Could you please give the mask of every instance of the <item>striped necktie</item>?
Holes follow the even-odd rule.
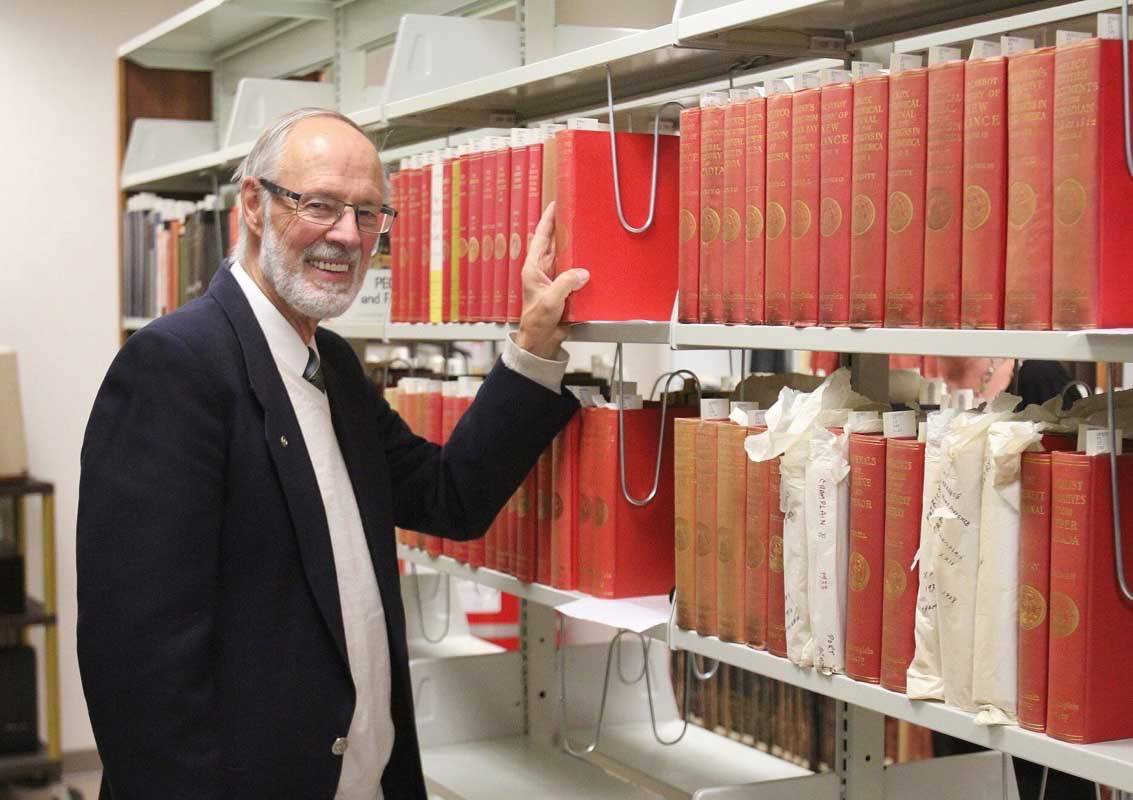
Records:
[[[322,392],[325,393],[326,389],[320,359],[316,351],[312,348],[308,347],[309,358],[303,372],[303,378],[312,384]]]

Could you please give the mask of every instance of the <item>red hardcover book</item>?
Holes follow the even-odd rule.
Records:
[[[535,507],[537,533],[536,538],[536,581],[545,585],[551,585],[551,506],[552,486],[551,479],[552,463],[552,451],[549,445],[540,456],[536,468],[536,479],[537,495]]]
[[[924,295],[923,324],[932,328],[958,328],[960,323],[961,249],[962,234],[964,97],[965,68],[963,60],[956,60],[932,65],[928,69],[928,91],[924,257]]]
[[[1017,707],[1020,726],[1032,731],[1045,731],[1047,714],[1049,617],[1051,524],[1051,454],[1047,452],[1025,452],[1021,460],[1019,586]]]
[[[922,319],[925,218],[925,188],[927,101],[927,68],[915,68],[890,76],[888,187],[885,292],[885,326],[890,327],[919,327]]]
[[[442,269],[442,294],[441,321],[447,322],[453,321],[452,308],[453,287],[452,282],[453,273],[451,265],[453,222],[452,204],[453,184],[453,158],[446,158],[443,163],[442,190],[443,194],[442,207],[442,257],[444,265]]]
[[[1006,115],[1006,59],[1001,56],[967,61],[965,71],[964,193],[962,266],[961,325],[966,328],[995,329],[1003,327],[1005,265],[1007,178]]]
[[[765,241],[766,163],[766,98],[755,97],[748,101],[746,140],[746,165],[745,188],[746,208],[744,222],[746,251],[745,256],[745,288],[746,322],[761,325],[764,320]]]
[[[1007,86],[1008,185],[1004,323],[1006,328],[1043,330],[1051,328],[1053,152],[1053,119],[1055,54],[1053,48],[1041,48],[1009,56]]]
[[[466,321],[475,321],[481,319],[481,307],[480,303],[483,279],[483,266],[481,258],[481,240],[484,228],[483,214],[484,210],[483,201],[483,168],[484,152],[471,152],[468,157],[468,243],[467,266],[468,281],[467,290],[468,295]]]
[[[821,89],[816,88],[799,91],[794,94],[792,117],[792,196],[790,224],[791,244],[790,265],[790,322],[797,326],[812,326],[817,324],[818,315],[819,261],[819,230],[821,162]]]
[[[528,164],[527,208],[525,220],[524,257],[529,250],[544,207],[542,194],[544,157],[542,140],[538,139],[528,146],[527,160]],[[523,299],[521,287],[519,299],[521,316]]]
[[[675,622],[678,627],[687,630],[694,630],[696,626],[696,552],[694,539],[697,501],[696,437],[700,422],[696,417],[674,420],[674,507],[676,611]]]
[[[849,323],[850,253],[851,243],[849,214],[852,206],[852,152],[854,87],[851,82],[824,86],[821,91],[821,135],[820,158],[821,167],[819,225],[819,287],[818,322],[825,326],[843,326]]]
[[[578,465],[577,478],[578,509],[577,534],[577,589],[588,594],[596,594],[595,539],[595,516],[598,500],[595,491],[599,485],[593,475],[585,471],[605,462],[617,463],[616,430],[613,437],[607,435],[606,424],[596,413],[601,409],[583,408],[575,417],[580,420],[580,432],[577,454]],[[602,499],[603,521],[609,514],[609,503]]]
[[[669,409],[659,488],[654,500],[644,507],[634,506],[623,497],[618,475],[617,440],[618,411],[610,409],[585,409],[584,429],[592,424],[602,445],[592,450],[584,446],[580,458],[580,493],[590,496],[592,504],[589,520],[594,550],[594,594],[599,597],[616,598],[669,593],[674,581],[672,416],[687,414],[690,409]],[[659,405],[624,412],[624,423],[627,488],[632,495],[643,496],[652,487],[661,414]]]
[[[750,646],[761,649],[767,645],[768,559],[769,492],[768,487],[770,462],[752,462],[747,465],[747,496],[745,530],[745,584],[744,589],[745,615],[745,640]],[[767,429],[761,427],[749,428],[749,434],[755,435]]]
[[[886,439],[879,434],[852,433],[849,440],[850,489],[848,588],[846,595],[845,673],[856,680],[871,683],[879,683],[881,678],[883,575],[885,536],[886,474]]]
[[[719,431],[727,422],[705,420],[698,424],[695,445],[696,487],[695,520],[695,581],[696,585],[695,630],[702,635],[716,635],[718,631],[716,558],[718,513],[717,493],[718,489],[718,462],[717,458]]]
[[[551,577],[550,584],[556,588],[572,590],[578,588],[579,522],[580,499],[578,492],[578,463],[582,414],[576,414],[555,438],[552,444],[552,468]]]
[[[884,319],[888,178],[889,104],[889,75],[874,75],[857,80],[854,85],[854,108],[852,154],[852,191],[850,269],[850,325],[854,327],[872,327],[881,325]]]
[[[419,170],[421,229],[419,244],[418,269],[419,271],[418,286],[414,311],[414,322],[429,322],[429,305],[431,283],[430,275],[432,248],[432,177],[434,165],[430,163],[425,165]]]
[[[517,550],[520,533],[519,505],[520,497],[520,489],[525,488],[522,483],[520,487],[512,496],[505,507],[505,526],[502,530],[498,555],[499,569],[513,576],[517,576]],[[526,492],[524,492],[524,502],[526,502]]]
[[[478,321],[491,321],[493,309],[492,302],[495,277],[495,235],[497,228],[496,184],[497,180],[498,151],[493,142],[492,149],[482,153],[482,171],[481,222],[480,251],[481,277],[478,315],[474,319]]]
[[[484,553],[483,566],[490,569],[500,569],[499,548],[500,532],[505,519],[506,505],[497,515],[483,537]]]
[[[722,199],[722,240],[724,320],[729,323],[744,323],[746,319],[745,296],[745,260],[746,242],[743,234],[743,217],[745,206],[746,150],[747,103],[733,101],[724,107],[724,181]]]
[[[537,499],[538,498],[537,467],[533,467],[517,491],[513,499],[515,522],[514,575],[521,581],[530,583],[536,580],[538,545]]]
[[[490,320],[504,323],[507,319],[509,283],[509,246],[508,239],[510,220],[511,178],[511,149],[504,145],[496,153],[495,214],[493,242],[493,258],[492,309]]]
[[[395,222],[391,228],[389,236],[390,248],[391,309],[390,316],[391,322],[401,322],[401,306],[404,295],[401,281],[402,257],[401,250],[405,227],[404,215],[401,222]],[[391,174],[389,179],[390,189],[390,204],[404,213],[404,205],[401,195],[401,186],[404,176],[404,172],[400,171]]]
[[[717,439],[717,499],[716,586],[717,634],[723,641],[746,641],[745,601],[746,565],[746,525],[747,457],[743,442],[750,433],[747,427],[727,423],[719,428]]]
[[[700,180],[699,313],[700,321],[706,323],[722,323],[725,318],[723,287],[723,197],[725,181],[724,148],[725,109],[720,105],[705,105],[700,110]]]
[[[904,693],[906,689],[906,675],[915,651],[914,623],[919,583],[919,570],[912,566],[919,547],[923,486],[925,444],[911,439],[887,439],[884,539],[884,599],[882,612],[881,667],[881,685],[889,690]]]
[[[406,295],[404,309],[405,321],[411,322],[417,321],[419,299],[422,289],[421,281],[422,223],[422,189],[423,169],[411,169],[406,173],[407,195],[407,250],[403,266],[406,278],[405,283]]]
[[[792,199],[792,123],[793,95],[784,93],[767,97],[766,176],[765,310],[764,318],[767,324],[789,324],[791,320],[790,297],[791,257],[791,234],[788,214]]]
[[[522,309],[522,270],[527,250],[527,226],[529,179],[528,148],[523,138],[513,137],[510,160],[511,177],[510,182],[509,220],[507,237],[507,266],[505,319],[509,322],[518,322]]]
[[[670,319],[677,291],[678,191],[679,137],[662,135],[659,140],[655,213],[651,227],[642,234],[630,234],[620,225],[614,205],[609,133],[596,131],[566,130],[556,136],[557,201],[555,214],[556,268],[559,272],[578,266],[590,270],[591,281],[586,288],[568,297],[563,322],[636,319],[665,321]],[[650,182],[654,160],[654,137],[649,134],[616,133],[622,208],[630,224],[643,223],[648,211]]]
[[[1051,486],[1050,623],[1047,734],[1065,741],[1087,743],[1133,737],[1133,693],[1129,692],[1126,658],[1133,635],[1133,605],[1123,599],[1116,580],[1109,457],[1057,452],[1051,454]],[[1118,456],[1118,488],[1122,509],[1133,509],[1133,455]],[[1133,577],[1133,515],[1122,513],[1122,536],[1125,574]]]
[[[459,218],[459,236],[457,242],[457,267],[459,279],[454,288],[457,294],[456,301],[456,321],[464,321],[468,320],[469,296],[469,226],[470,210],[469,206],[470,154],[465,152],[459,157],[460,179],[457,187],[460,213]]]
[[[767,487],[768,521],[767,649],[771,654],[783,657],[787,655],[785,624],[785,597],[783,567],[783,529],[784,515],[780,503],[781,491],[779,462],[777,458],[769,461]]]
[[[1055,57],[1053,244],[1053,327],[1057,329],[1109,328],[1133,326],[1133,270],[1128,269],[1128,256],[1133,250],[1133,227],[1128,222],[1133,212],[1133,180],[1123,165],[1121,41],[1093,39],[1058,48]]]
[[[682,322],[699,322],[699,249],[698,224],[700,201],[700,108],[684,109],[680,114],[680,209],[678,267],[679,282],[678,320]]]

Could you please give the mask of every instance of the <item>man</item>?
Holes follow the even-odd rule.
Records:
[[[206,296],[134,333],[112,364],[94,405],[84,442],[77,537],[79,661],[91,719],[104,768],[102,799],[114,798],[338,798],[425,798],[414,720],[393,531],[395,525],[456,538],[478,537],[578,405],[561,387],[565,364],[560,323],[565,298],[589,277],[578,269],[551,279],[553,217],[549,210],[540,221],[524,271],[524,312],[519,329],[444,449],[414,436],[369,383],[347,343],[316,324],[345,311],[359,289],[369,253],[396,213],[382,204],[382,168],[373,145],[351,121],[333,112],[307,108],[282,117],[261,137],[237,172],[242,214],[237,260],[217,273]]]

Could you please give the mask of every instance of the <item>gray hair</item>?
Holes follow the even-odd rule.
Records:
[[[231,181],[239,187],[244,177],[277,179],[279,163],[289,134],[292,128],[301,121],[312,118],[327,117],[347,124],[369,139],[365,131],[348,117],[334,110],[315,107],[304,107],[286,113],[276,118],[259,137],[247,155],[236,168]],[[241,212],[239,222],[239,237],[233,248],[233,253],[241,262],[245,261],[248,233],[246,222]],[[387,178],[384,166],[379,160],[383,197],[387,190]],[[261,200],[265,210],[269,201],[268,193],[261,188]]]

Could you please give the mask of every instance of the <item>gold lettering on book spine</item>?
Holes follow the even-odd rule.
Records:
[[[944,228],[952,218],[954,205],[951,194],[947,190],[940,187],[934,187],[928,190],[926,201],[926,222],[928,229],[936,231]]]
[[[676,518],[674,527],[675,531],[675,548],[676,552],[686,552],[691,545],[689,525],[687,520],[683,518]]]
[[[838,231],[841,226],[843,215],[842,209],[836,200],[830,197],[822,198],[821,206],[820,221],[820,232],[822,237],[829,237]]]
[[[510,245],[509,258],[513,260],[518,259],[522,250],[522,240],[518,232],[512,232],[510,239]]]
[[[1080,220],[1085,210],[1087,203],[1087,194],[1081,183],[1076,178],[1066,178],[1059,183],[1054,192],[1054,210],[1056,220],[1063,225],[1072,226]]]
[[[565,505],[563,499],[560,493],[557,491],[553,493],[552,506],[552,513],[553,519],[559,519],[565,511]]]
[[[696,236],[697,228],[697,222],[696,217],[692,212],[687,209],[681,209],[680,214],[679,236],[682,244],[692,240]]]
[[[884,588],[885,594],[894,597],[899,597],[904,593],[907,587],[907,579],[905,571],[900,563],[892,559],[887,559],[885,567]]]
[[[780,535],[773,535],[770,540],[770,548],[769,569],[774,572],[783,573],[783,537]]]
[[[706,558],[713,554],[711,535],[708,526],[702,523],[697,523],[696,528],[696,552],[697,556]]]
[[[741,225],[739,213],[734,208],[726,207],[724,211],[723,226],[723,242],[730,243],[736,240],[739,236]]]
[[[478,261],[480,250],[480,244],[477,238],[473,237],[468,241],[467,248],[467,257],[469,262],[474,262]]]
[[[852,203],[851,224],[851,232],[853,236],[862,236],[872,228],[876,218],[876,210],[871,198],[867,195],[860,194],[854,196]]]
[[[770,240],[778,239],[786,228],[787,220],[786,213],[782,205],[776,202],[770,202],[767,206],[767,238]]]
[[[795,200],[792,205],[792,238],[797,239],[803,237],[809,230],[811,226],[812,216],[809,206],[804,202],[800,200]]]
[[[762,233],[764,221],[760,209],[749,204],[746,208],[746,218],[745,237],[747,241],[753,241]]]
[[[708,207],[702,210],[701,217],[701,241],[704,243],[710,243],[716,240],[720,233],[721,229],[721,221],[718,213],[714,208]]]
[[[766,558],[766,543],[760,539],[755,541],[749,541],[746,550],[746,566],[750,569],[758,569],[764,562]]]

